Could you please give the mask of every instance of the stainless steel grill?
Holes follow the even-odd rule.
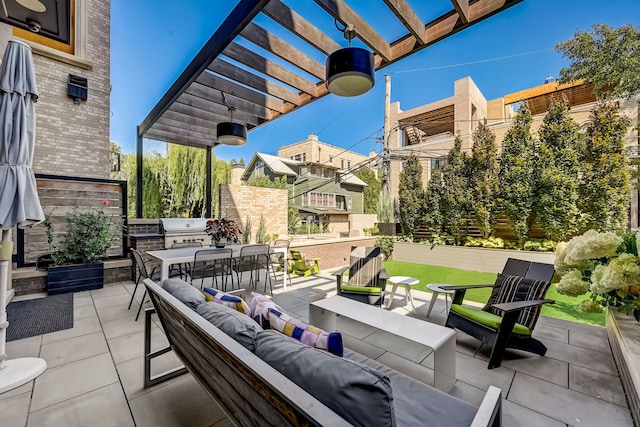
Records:
[[[206,223],[207,219],[203,218],[164,218],[160,220],[162,225],[164,236],[164,244],[166,249],[171,248],[173,244],[187,242],[200,242],[204,246],[210,246],[211,238],[205,231]]]

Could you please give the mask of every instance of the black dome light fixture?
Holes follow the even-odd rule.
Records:
[[[246,126],[240,123],[233,122],[233,111],[235,111],[234,107],[230,106],[223,92],[221,92],[223,97],[224,102],[230,112],[230,122],[221,122],[217,124],[217,139],[218,143],[228,145],[237,146],[244,145],[247,140],[247,130]]]
[[[356,31],[353,25],[349,23],[344,30],[344,36],[349,42],[349,47],[337,50],[328,56],[326,62],[326,85],[328,90],[335,95],[347,97],[357,96],[365,93],[372,88],[375,82],[375,67],[373,54],[369,51],[365,49],[351,46],[351,40],[356,37]]]

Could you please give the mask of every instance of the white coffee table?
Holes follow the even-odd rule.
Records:
[[[440,287],[443,286],[451,286],[447,284],[440,284],[435,283],[427,285],[427,289],[431,290],[433,294],[432,295],[429,307],[428,306],[427,316],[428,318],[437,299],[440,292],[445,294],[445,306],[447,312],[449,308],[448,299],[448,295],[456,293],[454,290],[447,290]]]
[[[415,310],[415,307],[411,292],[411,286],[419,284],[419,280],[415,278],[406,276],[391,276],[387,281],[393,284],[392,290],[390,295],[388,304],[387,305],[387,310],[391,307],[398,285],[404,286],[407,300],[411,303],[413,310]]]

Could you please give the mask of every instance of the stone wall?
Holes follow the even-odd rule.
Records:
[[[241,230],[245,230],[247,215],[250,219],[252,236],[251,242],[255,242],[256,233],[260,222],[261,215],[265,218],[267,234],[277,234],[281,237],[287,235],[288,231],[287,225],[288,213],[288,190],[256,187],[240,185],[221,184],[219,193],[220,201],[220,211],[217,216],[239,221]]]

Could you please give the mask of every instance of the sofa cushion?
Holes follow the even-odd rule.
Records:
[[[393,403],[393,398],[389,378],[378,371],[357,362],[345,359],[301,343],[275,331],[265,330],[257,334],[255,354],[350,423],[357,426],[395,426],[396,422]]]
[[[265,329],[270,328],[268,316],[269,309],[272,308],[284,314],[284,310],[269,298],[261,294],[252,291],[249,302],[250,314],[251,318],[252,318]]]
[[[270,327],[307,345],[324,350],[341,357],[343,354],[343,343],[341,334],[338,332],[327,332],[321,329],[293,318],[272,308],[270,308],[268,315]]]
[[[183,280],[176,278],[165,279],[162,285],[164,289],[180,301],[188,306],[192,309],[195,310],[198,306],[206,301],[202,292]]]
[[[250,317],[251,312],[247,303],[241,298],[239,296],[227,294],[227,293],[214,289],[205,287],[204,290],[204,294],[206,301],[211,302],[215,302],[226,306],[234,309]]]
[[[457,304],[452,304],[451,311],[459,314],[464,317],[472,320],[476,322],[490,327],[497,330],[500,327],[502,320],[501,316],[481,310]],[[513,329],[514,334],[530,336],[532,332],[531,330],[522,324],[516,323]]]
[[[205,302],[197,307],[196,312],[205,319],[231,337],[250,351],[255,351],[255,344],[257,333],[263,330],[254,320],[232,308],[213,302]]]
[[[378,362],[360,354],[345,349],[344,359],[357,362],[379,371],[388,377],[393,391],[394,401],[394,407],[397,425],[402,426],[467,426],[471,425],[477,409],[470,404],[396,371]]]

